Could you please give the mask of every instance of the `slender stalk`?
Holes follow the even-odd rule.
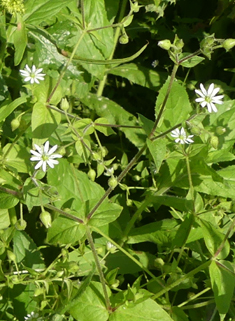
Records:
[[[68,67],[72,61],[73,58],[77,50],[77,49],[86,33],[86,29],[85,31],[84,29],[80,37],[71,54],[71,55],[68,60],[66,64],[61,72],[60,76],[55,86],[51,92],[47,100],[47,103],[49,103],[53,96],[62,79],[63,78],[66,71]]]
[[[157,127],[161,118],[167,102],[173,83],[173,82],[175,78],[176,73],[178,69],[179,65],[177,65],[175,64],[173,68],[173,69],[170,80],[166,95],[163,102],[157,117],[152,130],[149,136],[150,139],[154,134]]]
[[[187,304],[191,301],[196,299],[197,298],[210,290],[212,289],[210,287],[206,287],[208,288],[204,289],[198,293],[189,298],[188,300],[178,305],[179,309],[180,308]]]
[[[217,250],[213,257],[214,259],[219,255],[223,248],[227,239],[228,239],[229,235],[233,229],[235,225],[235,218],[234,218],[231,225],[230,226],[221,244]]]
[[[102,285],[103,290],[106,304],[107,310],[110,311],[111,309],[110,301],[109,298],[106,286],[106,284],[104,276],[99,260],[99,258],[96,251],[91,233],[89,228],[87,225],[87,238],[91,248],[95,261],[96,266],[99,274],[100,281]]]
[[[105,238],[111,243],[114,245],[123,253],[128,257],[136,264],[147,274],[153,278],[160,286],[164,288],[164,284],[150,271],[134,257],[126,250],[121,246],[115,242],[105,234],[99,229],[93,226],[92,229],[96,232],[101,235]]]
[[[191,196],[191,198],[193,202],[193,213],[195,216],[195,204],[194,189],[192,179],[190,166],[189,159],[188,155],[184,155],[187,157],[185,157],[187,169],[188,175],[189,184],[190,190],[189,189]]]
[[[198,267],[186,274],[182,277],[177,280],[169,285],[164,289],[160,291],[152,297],[152,299],[156,299],[160,297],[167,292],[168,292],[172,289],[180,284],[188,278],[194,276],[194,275],[202,270],[206,269],[211,263],[211,260],[209,260],[207,261]]]
[[[46,204],[45,206],[44,204],[44,207],[52,210],[61,214],[66,217],[71,219],[81,224],[84,224],[83,220],[75,216],[60,209],[59,209],[56,207],[50,204]]]

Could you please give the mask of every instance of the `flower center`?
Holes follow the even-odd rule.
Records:
[[[210,96],[206,96],[205,99],[205,100],[207,103],[211,103],[212,101],[211,97]]]
[[[42,158],[43,161],[48,161],[49,160],[49,156],[45,154],[43,154],[41,158]]]

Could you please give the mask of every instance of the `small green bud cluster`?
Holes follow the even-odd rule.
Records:
[[[203,54],[209,59],[211,59],[211,54],[213,53],[214,47],[217,42],[217,41],[214,36],[214,34],[207,36],[200,42],[200,48]]]
[[[1,3],[2,7],[4,7],[10,14],[15,15],[18,13],[20,14],[24,14],[25,10],[23,2],[23,0],[2,0]]]

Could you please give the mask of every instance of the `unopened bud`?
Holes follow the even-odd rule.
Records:
[[[126,33],[122,35],[119,37],[119,43],[122,44],[127,44],[129,42],[129,38]]]
[[[227,51],[228,51],[234,47],[235,45],[235,39],[233,39],[229,38],[231,39],[226,39],[222,44],[223,48]]]
[[[218,126],[216,129],[216,134],[219,136],[223,135],[226,131],[226,128],[222,127],[223,126]]]
[[[112,177],[108,180],[108,184],[110,188],[114,189],[117,185],[118,183],[116,178],[115,177]]]
[[[162,40],[158,42],[158,46],[165,50],[169,50],[171,46],[171,44],[170,40],[166,39],[164,40]]]
[[[27,222],[25,220],[21,219],[17,221],[15,225],[15,228],[18,230],[25,230],[26,226],[27,226]]]
[[[92,181],[94,182],[96,177],[96,173],[94,169],[90,169],[88,172],[88,176],[91,180]]]
[[[43,211],[40,215],[40,217],[39,215],[41,221],[44,225],[47,228],[51,227],[51,221],[52,223],[51,214],[49,212],[45,211]]]
[[[66,98],[62,98],[61,103],[61,109],[65,111],[67,111],[69,108],[69,104]]]
[[[215,149],[217,149],[218,148],[219,140],[217,136],[212,136],[210,139],[210,145]]]
[[[161,269],[164,265],[166,263],[162,260],[164,259],[158,258],[156,258],[154,261],[154,265],[157,269]]]
[[[15,131],[18,127],[19,129],[20,123],[20,122],[18,118],[16,118],[12,120],[11,123],[11,127],[12,131]]]

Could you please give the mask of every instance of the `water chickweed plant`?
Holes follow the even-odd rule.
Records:
[[[115,0],[0,0],[0,119],[1,125],[0,162],[0,320],[105,321],[206,321],[235,321],[235,241],[234,237],[235,215],[235,155],[234,45],[234,2],[222,0],[209,2],[176,0]]]

